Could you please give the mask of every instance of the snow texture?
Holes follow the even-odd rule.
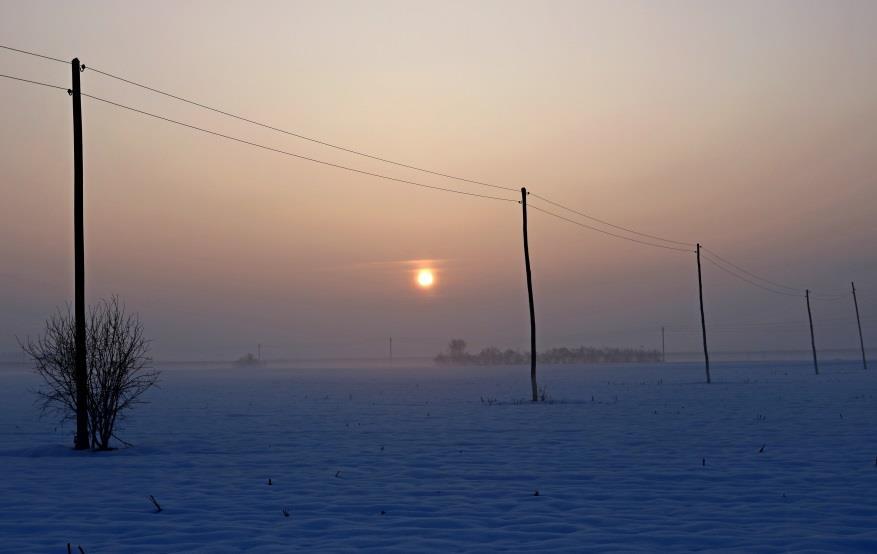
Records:
[[[877,372],[856,370],[854,363],[825,363],[818,377],[806,363],[716,364],[713,385],[702,384],[702,368],[696,364],[620,365],[542,368],[539,376],[553,401],[534,405],[523,400],[529,390],[528,368],[342,369],[166,369],[161,386],[127,423],[122,436],[136,446],[107,453],[72,453],[70,429],[38,416],[30,391],[39,384],[27,371],[0,371],[0,552],[64,554],[68,542],[91,553],[231,552],[615,552],[703,551],[718,552],[877,552]],[[147,496],[153,495],[163,509],[158,514]]]

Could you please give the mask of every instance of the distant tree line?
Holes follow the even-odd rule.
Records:
[[[544,364],[605,363],[638,362],[661,362],[661,354],[660,350],[626,348],[604,347],[597,348],[581,346],[576,348],[560,347],[537,353],[537,361]],[[529,354],[510,349],[502,350],[493,346],[485,348],[477,353],[467,353],[467,343],[461,339],[455,339],[450,342],[446,351],[439,354],[434,358],[435,362],[442,365],[477,365],[484,366],[525,364],[529,362]]]

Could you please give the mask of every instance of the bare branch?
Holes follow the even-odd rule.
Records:
[[[88,385],[89,390],[88,405],[90,443],[93,449],[109,450],[111,437],[130,447],[116,435],[117,422],[123,420],[125,412],[141,401],[140,397],[158,382],[159,372],[152,368],[149,353],[150,342],[144,338],[143,327],[137,314],[129,314],[116,295],[107,300],[102,300],[88,310],[86,330]],[[19,345],[31,360],[35,370],[42,380],[44,386],[37,392],[39,405],[43,413],[54,413],[61,416],[61,421],[73,419],[75,412],[75,384],[73,372],[75,353],[75,327],[69,304],[66,311],[59,310],[47,320],[43,334],[34,339],[19,340]]]

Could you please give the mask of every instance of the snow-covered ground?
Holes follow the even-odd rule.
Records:
[[[136,447],[104,454],[73,454],[68,450],[70,429],[39,418],[29,391],[39,384],[31,374],[0,370],[0,552],[66,553],[66,544],[81,545],[88,554],[130,552],[345,552],[582,551],[877,551],[877,371],[859,371],[854,363],[824,363],[820,377],[805,363],[717,364],[712,385],[702,384],[702,368],[696,364],[541,368],[540,379],[554,403],[516,403],[529,393],[528,368],[342,369],[167,369],[149,404],[136,410],[122,435]],[[146,496],[154,495],[164,510],[156,514]]]

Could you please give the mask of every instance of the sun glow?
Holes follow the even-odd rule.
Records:
[[[418,285],[422,288],[428,288],[432,287],[435,281],[433,271],[429,269],[422,269],[418,271],[416,280]]]

